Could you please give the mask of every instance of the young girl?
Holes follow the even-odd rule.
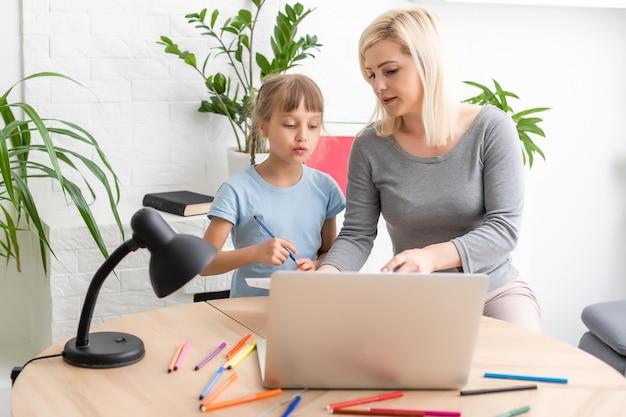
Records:
[[[319,87],[307,76],[295,74],[283,74],[267,78],[257,94],[253,115],[256,137],[267,138],[270,143],[269,156],[265,161],[233,176],[220,186],[208,214],[210,222],[203,238],[218,249],[217,257],[200,275],[215,275],[235,270],[231,283],[231,297],[267,295],[267,290],[249,287],[244,278],[269,277],[275,270],[315,270],[336,238],[336,215],[345,208],[345,200],[339,186],[329,175],[308,167],[304,163],[314,151],[320,137],[323,119],[323,98]],[[234,250],[221,250],[230,232]]]

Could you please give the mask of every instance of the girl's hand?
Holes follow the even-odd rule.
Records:
[[[311,259],[307,258],[298,258],[296,262],[297,267],[296,270],[301,271],[310,271],[315,270],[315,265],[313,261]]]
[[[256,257],[256,262],[266,264],[270,264],[278,266],[290,259],[289,255],[289,251],[295,254],[297,252],[292,242],[286,239],[278,238],[273,238],[263,243],[255,246],[257,249]]]

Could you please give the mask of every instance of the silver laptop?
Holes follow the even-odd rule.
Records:
[[[436,274],[292,272],[280,271],[272,274],[269,301],[268,329],[265,340],[257,343],[264,387],[324,389],[459,389],[467,383],[486,294],[488,278],[483,274],[441,273]]]

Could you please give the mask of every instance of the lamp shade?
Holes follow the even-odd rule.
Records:
[[[211,244],[204,240],[190,235],[176,234],[171,228],[155,210],[150,208],[144,208],[135,213],[131,221],[131,226],[134,232],[133,239],[137,241],[140,246],[145,247],[152,253],[149,266],[149,273],[152,286],[157,297],[161,298],[169,295],[184,285],[193,278],[212,261],[217,252]]]

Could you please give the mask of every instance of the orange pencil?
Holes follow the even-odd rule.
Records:
[[[231,359],[232,355],[233,356],[243,347],[247,340],[251,338],[251,334],[248,334],[242,338],[226,355],[226,359]]]
[[[176,371],[180,366],[189,346],[189,342],[185,341],[182,346],[182,347],[174,364],[173,370]]]
[[[254,341],[244,349],[239,351],[228,363],[224,365],[225,370],[226,369],[231,369],[238,365],[240,362],[256,348],[256,341]]]
[[[177,349],[172,359],[168,368],[168,373],[169,373],[175,370],[175,366],[176,362],[177,361],[181,351],[183,349],[184,343],[181,343],[179,347]]]
[[[279,388],[271,390],[262,392],[252,395],[231,400],[218,403],[209,404],[203,408],[205,412],[237,405],[278,395],[282,393],[282,389]]]
[[[212,401],[231,383],[236,379],[237,379],[238,375],[237,373],[234,373],[225,381],[212,393],[203,400],[200,407],[201,410],[204,411],[204,408]]]

